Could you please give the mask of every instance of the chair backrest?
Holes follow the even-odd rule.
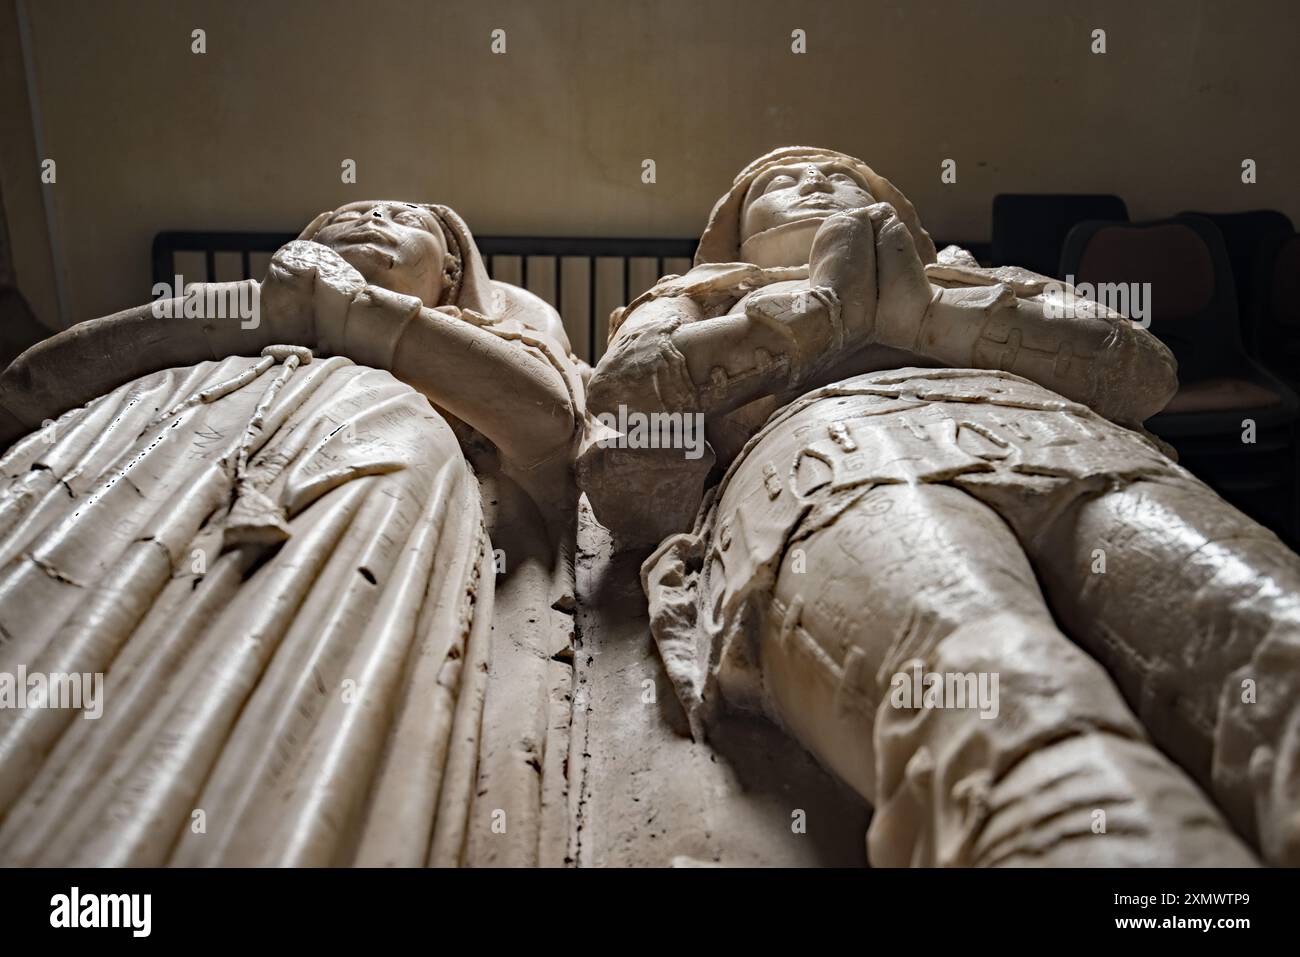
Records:
[[[1067,237],[1062,257],[1062,270],[1074,277],[1075,283],[1093,285],[1099,300],[1115,293],[1120,283],[1131,300],[1139,293],[1149,311],[1152,332],[1170,347],[1179,362],[1179,378],[1185,382],[1237,371],[1246,361],[1241,345],[1234,284],[1223,240],[1214,224],[1198,216],[1181,216],[1147,223],[1084,222],[1075,227]]]
[[[477,236],[476,240],[491,277],[527,288],[554,306],[561,315],[574,352],[593,364],[604,351],[608,316],[613,309],[626,304],[667,273],[687,272],[698,242],[694,239]],[[265,276],[270,255],[297,235],[290,233],[164,231],[155,236],[152,249],[153,282],[171,282],[178,272],[186,282],[225,281]]]
[[[993,199],[991,258],[994,265],[1019,265],[1044,275],[1062,278],[1059,269],[1064,238],[1077,223],[1089,220],[1127,221],[1128,215],[1124,201],[1117,196],[1105,194],[999,194]]]
[[[1201,215],[1215,224],[1223,237],[1235,281],[1243,343],[1251,354],[1264,357],[1263,331],[1257,327],[1257,322],[1263,318],[1258,301],[1266,294],[1265,284],[1272,281],[1271,260],[1281,242],[1295,233],[1293,225],[1287,215],[1275,210],[1254,210],[1231,213],[1204,213],[1189,211],[1179,215]]]
[[[1256,303],[1255,326],[1259,335],[1261,354],[1269,365],[1282,372],[1292,382],[1300,382],[1300,235],[1293,233],[1275,241],[1263,255],[1258,269],[1260,296]]]

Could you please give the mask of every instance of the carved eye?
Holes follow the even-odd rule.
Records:
[[[404,225],[419,227],[423,227],[424,223],[420,216],[416,212],[408,210],[404,210],[394,215],[394,221]]]
[[[847,174],[843,173],[834,173],[828,178],[833,182],[848,185],[857,185],[855,180]]]
[[[795,181],[793,177],[785,174],[781,174],[774,177],[768,184],[764,191],[765,193],[781,189],[788,188],[794,185]]]

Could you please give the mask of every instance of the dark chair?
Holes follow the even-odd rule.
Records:
[[[1296,432],[1300,401],[1292,389],[1248,355],[1242,345],[1235,288],[1226,246],[1216,226],[1204,217],[1185,215],[1162,221],[1133,224],[1086,222],[1075,227],[1067,237],[1061,265],[1079,283],[1150,283],[1151,331],[1171,348],[1179,362],[1180,389],[1165,410],[1148,421],[1146,427],[1175,447],[1183,464],[1244,511],[1293,541],[1298,523],[1296,486]]]
[[[1061,278],[1064,274],[1058,271],[1064,240],[1073,226],[1085,220],[1127,221],[1128,215],[1124,201],[1117,196],[1100,194],[999,194],[993,199],[991,257],[992,265],[1018,265],[1048,276]]]
[[[1280,243],[1295,233],[1294,226],[1285,214],[1274,210],[1255,210],[1235,213],[1203,213],[1189,211],[1179,215],[1199,215],[1213,222],[1223,236],[1235,283],[1243,344],[1251,355],[1269,365],[1269,354],[1257,325],[1260,316],[1259,301],[1266,284],[1272,281],[1271,259]]]
[[[1257,294],[1252,303],[1253,313],[1250,323],[1256,333],[1259,360],[1295,388],[1300,389],[1300,236],[1293,233],[1267,244],[1256,265],[1255,285]]]

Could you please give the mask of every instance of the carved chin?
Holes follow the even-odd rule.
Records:
[[[755,234],[744,240],[741,247],[741,260],[765,267],[802,265],[808,262],[812,243],[818,229],[824,220],[838,210],[832,210],[793,222],[786,223]]]

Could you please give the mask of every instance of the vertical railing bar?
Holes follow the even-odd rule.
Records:
[[[588,331],[589,337],[588,344],[589,362],[594,366],[596,362],[596,312],[597,308],[596,295],[596,256],[589,256],[588,294]]]

